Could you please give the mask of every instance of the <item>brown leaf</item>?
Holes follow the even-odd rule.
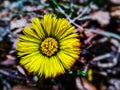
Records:
[[[115,6],[111,8],[111,13],[110,13],[112,17],[114,17],[120,19],[120,6]]]
[[[98,11],[96,12],[91,15],[91,19],[94,20],[95,20],[103,27],[109,24],[110,22],[110,16],[109,12],[103,11]]]
[[[27,86],[21,85],[18,85],[14,86],[12,90],[36,90],[38,89]]]
[[[11,65],[15,64],[15,60],[16,58],[15,57],[11,55],[7,55],[7,59],[3,61],[0,62],[1,65]]]
[[[95,86],[91,83],[89,82],[84,78],[82,78],[82,83],[83,81],[84,87],[88,90],[97,90]],[[79,90],[84,90],[83,85],[82,85],[79,77],[77,77],[75,81],[76,81],[76,85],[78,89]]]
[[[17,65],[16,67],[20,73],[24,75],[25,77],[26,75],[26,74],[24,70],[21,66]]]

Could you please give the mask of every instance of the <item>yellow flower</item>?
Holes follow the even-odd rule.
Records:
[[[43,76],[46,78],[53,78],[57,76],[57,75],[64,74],[66,70],[70,70],[71,67],[79,57],[80,51],[80,46],[81,44],[78,38],[80,36],[76,33],[73,33],[74,29],[75,29],[66,19],[62,18],[60,18],[58,19],[55,15],[53,16],[50,14],[46,14],[41,21],[37,18],[35,18],[31,21],[31,25],[30,27],[26,26],[23,31],[23,34],[20,35],[17,44],[17,49],[19,57],[21,58],[20,63],[22,65],[31,73],[31,72],[40,76],[40,77]]]

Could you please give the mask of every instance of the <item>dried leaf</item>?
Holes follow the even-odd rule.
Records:
[[[91,19],[94,20],[95,20],[103,27],[109,24],[110,22],[110,16],[109,12],[103,11],[98,11],[96,12],[91,15]]]
[[[16,66],[16,67],[20,73],[24,75],[25,76],[27,76],[24,70],[21,66],[17,65],[19,66]]]
[[[120,6],[116,6],[111,8],[111,13],[110,13],[112,17],[114,17],[120,19]]]
[[[78,89],[79,90],[84,90],[85,87],[85,89],[90,90],[97,90],[95,86],[91,83],[89,82],[84,78],[81,79],[83,83],[83,85],[82,85],[79,77],[77,77],[75,81],[76,81],[76,85]],[[84,84],[84,88],[83,87]]]
[[[38,89],[34,88],[22,85],[17,85],[15,86],[14,86],[12,90],[36,90]]]

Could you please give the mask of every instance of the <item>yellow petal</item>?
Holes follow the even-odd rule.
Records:
[[[40,77],[44,75],[44,68],[46,61],[43,56],[43,60],[39,70],[38,74]]]
[[[42,22],[43,27],[47,34],[47,36],[50,36],[51,32],[52,28],[51,30],[52,26],[52,14],[46,14],[43,19]]]
[[[81,44],[80,43],[79,39],[75,38],[71,38],[71,39],[64,40],[59,43],[60,45],[60,49],[69,48],[75,48],[78,47],[76,48],[80,47]]]
[[[51,34],[51,36],[55,36],[55,32],[58,21],[59,20],[55,17],[57,16],[53,16],[52,21]]]
[[[57,75],[65,73],[65,72],[64,68],[59,59],[57,56],[54,56],[50,58],[50,60],[52,64],[51,67],[52,65],[51,69],[52,68],[51,70],[53,78],[54,77],[58,76]]]
[[[63,33],[63,34],[60,38],[60,39],[65,37],[73,33],[73,32],[75,28],[76,27],[71,26],[73,27],[69,27],[71,28],[67,29],[65,33]]]
[[[32,21],[32,24],[31,24],[35,31],[38,36],[42,39],[46,38],[45,37],[45,33],[42,27],[39,19],[38,18],[34,18]]]
[[[34,52],[38,52],[40,51],[36,50],[31,51],[33,50],[29,50],[27,51],[20,51],[17,53],[19,56],[20,57],[25,55],[30,54]]]
[[[77,52],[73,51],[75,52],[71,51],[62,50],[64,54],[65,53],[67,55],[68,55],[77,60],[79,57],[80,52]]]
[[[22,56],[20,62],[23,66],[24,65],[32,60],[31,58],[34,57],[34,56],[39,54],[39,52],[37,51],[35,52],[33,52],[23,57]]]
[[[69,40],[67,39],[76,38],[80,36],[76,33],[73,33],[65,37],[60,39],[60,42],[64,40]]]
[[[39,72],[39,70],[42,64],[43,60],[43,58],[41,54],[37,54],[36,56],[32,57],[31,56],[31,61],[24,66],[29,68],[29,70],[28,68],[29,72],[34,72],[32,73],[38,74]]]
[[[39,47],[39,44],[30,42],[19,42],[16,44],[18,48],[16,49],[23,48],[28,48],[35,47]]]
[[[30,36],[36,38],[37,39],[41,39],[35,34],[37,33],[33,32],[35,31],[29,28],[31,27],[25,26],[23,31],[26,36]]]
[[[19,37],[19,41],[23,42],[27,42],[40,43],[42,41],[35,38],[29,37],[24,35],[20,35]]]
[[[59,59],[64,67],[65,69],[69,70],[73,64],[74,64],[75,60],[74,58],[68,55],[61,51],[60,50],[57,54],[57,55],[59,58]]]
[[[71,26],[69,22],[65,19],[64,18],[59,20],[58,21],[55,31],[55,36],[58,38],[60,38]]]

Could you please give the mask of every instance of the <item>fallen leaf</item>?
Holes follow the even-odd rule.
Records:
[[[109,12],[105,11],[96,11],[98,12],[94,12],[91,16],[91,19],[94,20],[95,20],[103,27],[109,24],[110,22],[110,16]]]

